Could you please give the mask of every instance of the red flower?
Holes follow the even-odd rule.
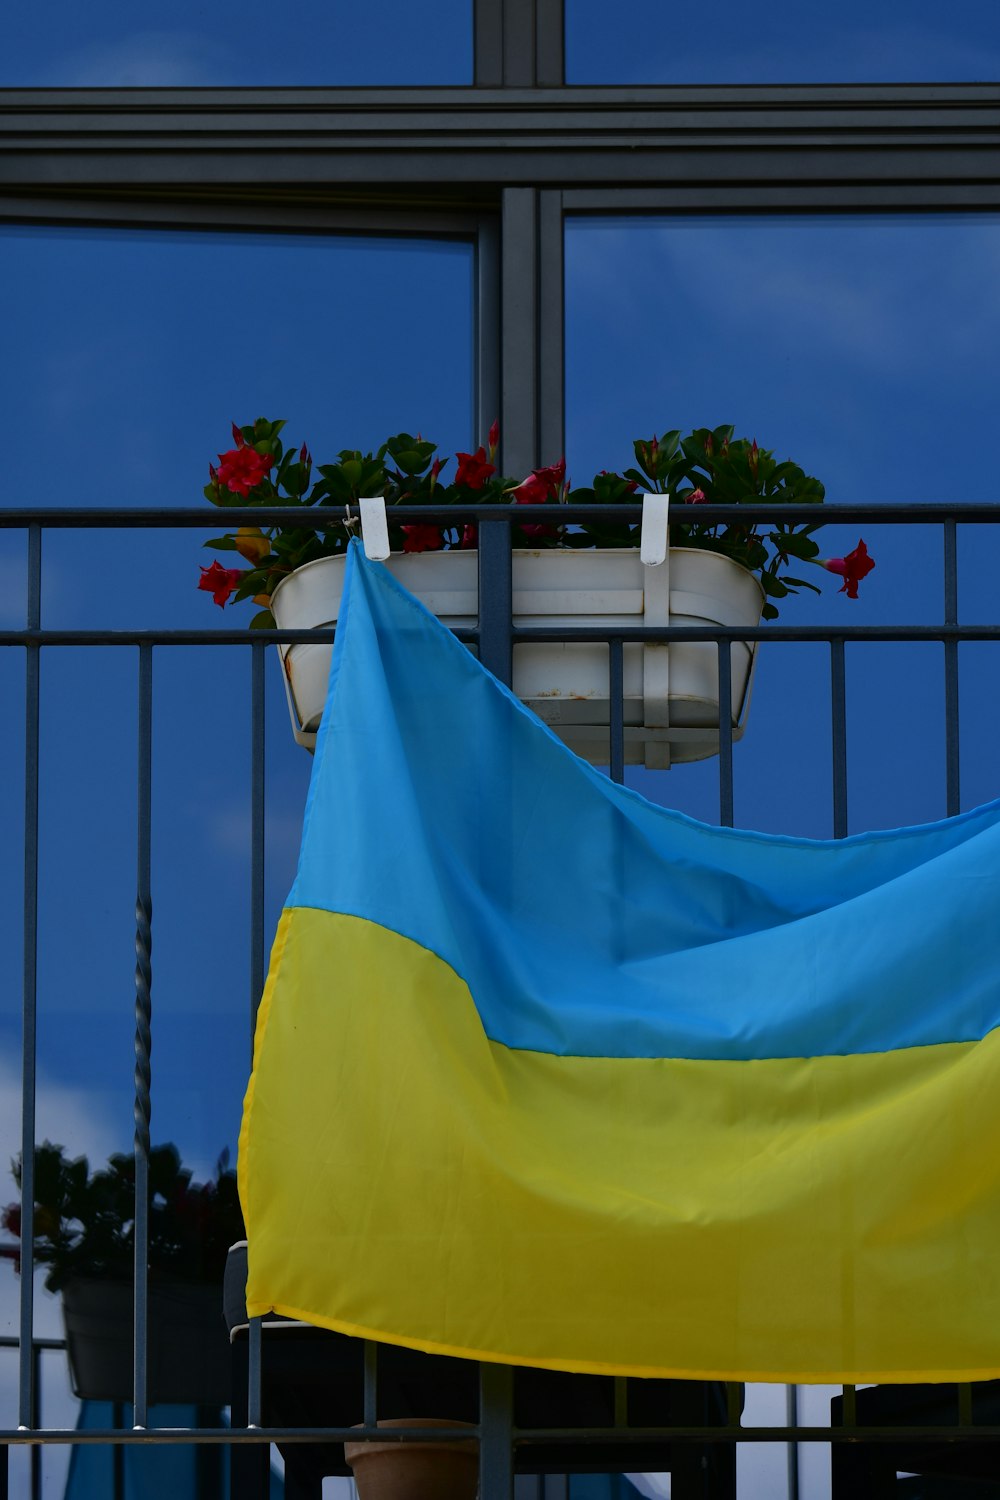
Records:
[[[455,479],[455,483],[477,491],[483,488],[488,478],[496,472],[495,466],[488,460],[485,447],[480,446],[474,455],[461,452],[457,452],[458,465]]]
[[[311,466],[312,462],[312,457],[305,442],[302,443],[299,455],[299,461],[306,466]]]
[[[489,455],[491,462],[496,453],[499,441],[499,424],[498,420],[494,420],[489,430],[488,439]]]
[[[246,498],[252,489],[262,481],[274,464],[272,455],[260,455],[252,447],[244,446],[219,455],[218,482],[226,486],[229,490]]]
[[[218,560],[214,560],[209,568],[200,568],[201,576],[198,584],[198,588],[212,593],[214,602],[221,607],[224,607],[230,595],[239,585],[244,575],[242,570],[222,568]]]
[[[431,490],[435,487],[440,474],[448,459],[435,458],[432,462],[430,471],[431,479]]]
[[[478,542],[478,537],[477,526],[473,523],[467,523],[463,529],[460,544],[460,550],[476,549]]]
[[[410,525],[404,525],[402,529],[405,535],[404,552],[415,553],[431,550],[439,550],[443,548],[444,542],[441,526],[430,524],[421,523]]]
[[[556,464],[535,470],[513,491],[518,504],[531,504],[558,499],[564,483],[566,470],[565,458],[561,458]]]
[[[707,503],[707,497],[702,489],[696,488],[687,498],[687,503],[692,504],[696,504]]]
[[[840,592],[845,592],[850,599],[858,598],[858,584],[875,568],[875,561],[869,555],[864,541],[859,539],[859,543],[853,551],[842,558],[833,558],[822,560],[822,565],[830,571],[842,576],[844,580]]]
[[[245,440],[241,430],[235,422],[231,424],[233,436],[237,449],[242,449],[245,445]]]
[[[548,498],[558,499],[564,483],[566,471],[566,464],[564,456],[554,465],[541,468],[532,472],[532,478],[540,482],[546,486]]]
[[[533,471],[513,492],[516,504],[541,504],[558,499],[565,476],[565,459],[561,458],[557,464]],[[532,538],[551,538],[557,536],[557,529],[550,525],[526,524],[521,528],[525,536]]]
[[[536,504],[545,503],[550,497],[550,486],[534,472],[514,489],[513,493],[517,504]]]

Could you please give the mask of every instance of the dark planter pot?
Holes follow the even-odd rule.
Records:
[[[148,1304],[148,1402],[223,1406],[231,1403],[231,1363],[229,1342],[223,1320],[221,1287],[215,1284],[150,1281]],[[80,1398],[130,1402],[133,1395],[133,1290],[131,1282],[79,1279],[68,1282],[61,1292],[71,1382],[74,1393]]]

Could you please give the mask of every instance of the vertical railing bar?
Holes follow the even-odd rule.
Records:
[[[480,1366],[480,1481],[479,1500],[513,1500],[514,1484],[513,1451],[513,1371],[509,1366],[483,1362]]]
[[[264,985],[265,968],[264,917],[265,891],[265,696],[264,689],[265,645],[255,641],[251,647],[251,860],[250,883],[250,1031],[251,1064],[257,1013]]]
[[[969,1382],[960,1382],[957,1387],[959,1418],[959,1425],[964,1427],[971,1426],[973,1422],[973,1406],[972,1387]]]
[[[732,671],[731,646],[728,641],[718,641],[717,646],[718,654],[719,710],[719,778],[720,822],[722,826],[732,827],[734,820],[732,694]]]
[[[25,723],[24,862],[21,1145],[21,1257],[19,1345],[19,1425],[26,1429],[34,1426],[33,1333],[35,1162],[37,1031],[38,859],[40,648],[36,643],[26,646]],[[36,521],[28,529],[27,582],[27,629],[39,630],[41,615],[41,527]]]
[[[509,518],[501,516],[494,520],[480,522],[478,530],[479,646],[480,662],[509,688],[512,681],[512,616],[513,608],[511,534]]]
[[[621,785],[624,780],[624,714],[623,691],[623,642],[619,639],[611,639],[609,643],[610,775],[613,782]]]
[[[842,1386],[843,1396],[842,1411],[843,1425],[847,1427],[853,1427],[857,1425],[856,1387],[852,1384]]]
[[[623,1428],[628,1426],[628,1385],[626,1377],[618,1376],[614,1378],[614,1424],[616,1428]]]
[[[262,1425],[262,1383],[261,1379],[262,1331],[262,1318],[252,1316],[249,1321],[248,1382],[248,1428],[259,1427]]]
[[[40,1444],[32,1444],[30,1451],[30,1482],[31,1500],[42,1500],[42,1448]],[[43,1422],[41,1387],[41,1351],[37,1344],[33,1344],[33,1385],[35,1396],[35,1425],[40,1428]]]
[[[799,1445],[793,1436],[786,1446],[787,1472],[787,1500],[799,1500],[800,1490],[799,1459]],[[793,1433],[797,1430],[799,1423],[798,1385],[791,1384],[786,1387],[786,1424]]]
[[[726,1399],[727,1425],[732,1428],[740,1427],[741,1413],[740,1394],[741,1388],[740,1383],[729,1381],[726,1385]]]
[[[949,817],[960,812],[960,745],[958,647],[958,640],[946,640],[944,645],[945,689],[946,812]],[[943,524],[944,582],[944,624],[958,625],[958,587],[956,519],[950,516]]]
[[[364,1340],[363,1422],[366,1427],[374,1427],[377,1420],[377,1394],[378,1344],[372,1340]]]
[[[151,922],[152,918],[151,871],[152,646],[144,644],[139,647],[138,716],[137,860],[135,1003],[134,1148],[135,1170],[134,1269],[134,1361],[133,1420],[135,1429],[147,1427],[149,1190],[151,1098]]]
[[[848,825],[847,742],[846,731],[846,678],[845,647],[843,638],[832,637],[830,641],[831,665],[831,717],[832,751],[833,813],[834,838],[843,838],[847,835]]]

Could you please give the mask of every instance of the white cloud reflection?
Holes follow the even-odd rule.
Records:
[[[196,32],[161,30],[147,30],[133,33],[114,40],[84,48],[64,58],[60,68],[60,85],[68,87],[86,87],[223,86],[236,82],[224,48]]]

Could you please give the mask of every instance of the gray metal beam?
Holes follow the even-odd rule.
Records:
[[[475,379],[473,441],[475,445],[485,442],[490,426],[501,414],[501,389],[500,366],[501,245],[499,219],[486,216],[481,222],[475,244],[475,298],[474,345]]]
[[[508,188],[503,195],[501,226],[501,466],[504,473],[522,476],[539,464],[538,389],[539,305],[538,266],[538,194],[530,187]]]
[[[241,191],[264,201],[282,193],[398,206],[401,187],[413,206],[454,189],[468,189],[477,208],[491,199],[491,185],[563,187],[594,192],[711,189],[740,195],[749,209],[753,190],[837,188],[848,207],[852,191],[934,196],[944,183],[989,195],[1000,182],[1000,87],[979,85],[876,88],[866,86],[783,89],[567,88],[304,90],[6,91],[0,94],[0,185],[16,193],[95,191]]]
[[[474,24],[475,46],[474,79],[478,87],[503,87],[557,86],[563,83],[563,0],[474,0]]]
[[[564,350],[564,231],[562,194],[557,191],[544,191],[539,194],[537,231],[538,239],[538,352],[538,422],[540,450],[543,463],[550,464],[565,451]]]

